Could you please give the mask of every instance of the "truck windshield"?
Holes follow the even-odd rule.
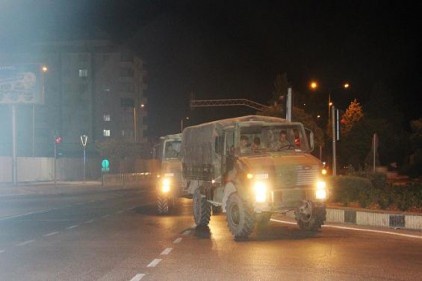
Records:
[[[303,127],[296,125],[281,125],[277,126],[256,126],[240,127],[240,138],[238,146],[241,154],[262,153],[266,152],[289,151],[309,151],[309,146]]]
[[[169,159],[178,158],[180,152],[181,142],[182,141],[167,141],[165,144],[164,155],[163,159]]]

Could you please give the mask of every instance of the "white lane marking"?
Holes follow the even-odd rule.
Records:
[[[90,219],[92,220],[85,221],[84,223],[87,224],[93,223],[94,219]]]
[[[164,250],[163,251],[160,255],[168,255],[172,250],[172,248],[167,248]]]
[[[56,231],[54,232],[53,232],[43,235],[43,237],[47,237],[52,236],[60,233]]]
[[[35,241],[36,240],[29,240],[16,244],[16,246],[20,246],[19,247],[27,245]]]
[[[161,259],[154,259],[151,263],[146,266],[148,267],[155,267],[163,260]]]
[[[175,244],[180,243],[182,240],[182,238],[180,237],[176,239],[172,242]]]
[[[138,281],[142,279],[145,275],[146,274],[137,274],[129,281]]]
[[[334,228],[348,230],[366,232],[377,233],[384,234],[388,234],[392,235],[405,237],[412,238],[422,239],[422,236],[406,234],[401,233],[397,233],[389,231],[378,230],[364,229],[356,227],[334,226],[336,225],[324,225],[321,227],[328,228]],[[271,219],[271,220],[276,222],[289,224],[293,224],[295,225],[296,223],[280,220],[275,219]]]
[[[108,214],[106,215],[104,215],[100,218],[106,218],[111,216]]]
[[[9,216],[7,217],[0,218],[0,221],[12,219],[28,216],[33,215],[46,213],[52,211],[56,209],[46,209],[48,210],[43,210],[39,211],[29,212],[22,214]]]
[[[191,232],[191,230],[186,230],[181,234],[185,236],[190,234]]]
[[[5,252],[5,250],[0,250],[0,254]]]
[[[66,228],[68,230],[73,229],[78,227],[80,225],[73,225]]]

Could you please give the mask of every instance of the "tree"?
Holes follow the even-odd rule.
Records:
[[[412,177],[422,177],[422,118],[421,118],[417,120],[412,120],[410,123],[412,133],[410,137],[411,152],[405,164],[405,171]]]
[[[361,120],[364,116],[362,108],[356,99],[351,102],[349,106],[346,110],[341,119],[341,131],[342,135],[346,137],[357,123]]]
[[[323,131],[317,124],[310,114],[306,113],[303,109],[297,107],[293,107],[292,112],[292,117],[293,121],[295,121],[300,122],[304,124],[304,126],[313,131],[315,138],[315,145],[318,146],[324,146],[324,135]]]

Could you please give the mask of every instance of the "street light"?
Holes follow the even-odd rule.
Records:
[[[134,141],[137,142],[138,138],[138,120],[139,114],[138,109],[141,110],[143,110],[145,106],[143,103],[139,105],[139,108],[136,107],[136,104],[134,105],[133,110],[133,123],[134,129],[133,127],[134,133]]]
[[[329,89],[328,92],[328,123],[331,117],[331,108],[334,104],[331,98],[331,94],[332,90]],[[315,90],[319,88],[319,85],[317,81],[311,81],[309,84],[309,86],[311,90]],[[341,86],[342,88],[347,90],[348,89],[350,88],[350,83],[348,82],[344,82]]]
[[[337,142],[336,133],[336,123],[336,119],[338,119],[338,113],[331,98],[331,92],[329,89],[328,94],[328,116],[327,123],[329,124],[331,119],[332,131],[332,155],[333,159],[332,162],[333,174],[335,177],[336,173],[336,168],[337,164],[336,157],[336,140]],[[318,88],[318,83],[314,81],[313,81],[311,82],[310,83],[310,87],[313,91],[314,90]],[[342,88],[347,89],[351,88],[350,87],[350,83],[346,82],[342,84]],[[320,160],[322,157],[322,151],[320,146]],[[337,116],[334,115],[337,113]]]
[[[32,106],[32,155],[34,158],[35,154],[35,103],[33,103]],[[48,71],[48,67],[46,65],[42,65],[44,66],[41,66],[42,76],[42,83],[41,87],[42,89],[41,94],[41,98],[39,99],[43,100],[45,95],[45,73],[49,72]]]
[[[187,116],[183,118],[182,118],[180,122],[181,129],[181,133],[183,131],[184,127],[184,120],[189,120],[189,117]]]

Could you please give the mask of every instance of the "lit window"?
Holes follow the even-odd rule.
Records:
[[[111,135],[111,134],[110,130],[104,129],[103,132],[103,136],[108,137],[112,136]]]
[[[103,120],[107,122],[111,120],[110,114],[104,114],[103,116]]]
[[[87,77],[88,75],[88,70],[86,69],[79,69],[79,77]]]

